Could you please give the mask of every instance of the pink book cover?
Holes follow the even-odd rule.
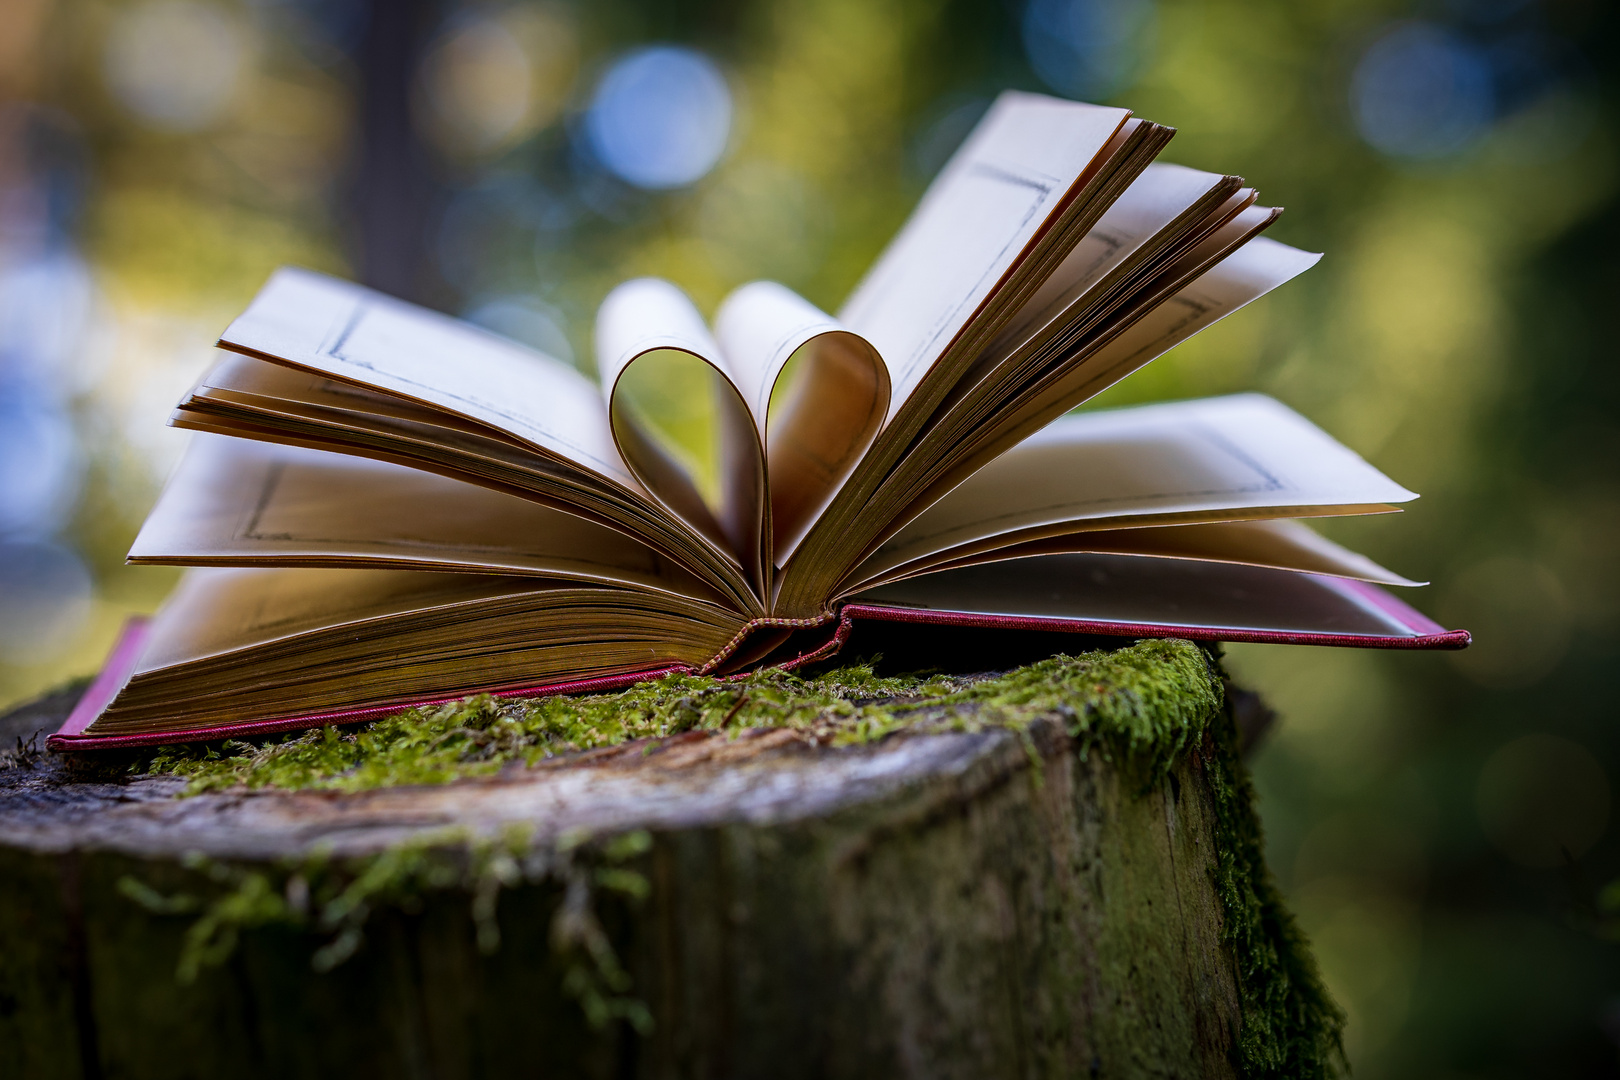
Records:
[[[833,628],[824,641],[788,645],[788,655],[773,653],[764,664],[788,671],[836,655],[858,624],[908,624],[1015,631],[1039,631],[1128,638],[1173,637],[1203,641],[1252,642],[1395,649],[1461,649],[1471,642],[1466,630],[1447,630],[1380,587],[1354,580],[1309,575],[1313,580],[1361,608],[1388,629],[1380,633],[1319,632],[1164,622],[1125,622],[961,610],[947,610],[873,602],[848,601],[819,625]],[[116,696],[133,673],[144,648],[150,622],[133,618],[125,627],[105,665],[58,732],[47,738],[47,747],[61,751],[101,750],[247,737],[376,719],[414,707],[439,705],[466,697],[470,690],[424,700],[215,726],[183,732],[149,732],[119,735],[86,734],[86,730]],[[720,672],[754,625],[750,626],[703,668],[675,665],[602,677],[482,688],[497,698],[606,692],[668,675]]]

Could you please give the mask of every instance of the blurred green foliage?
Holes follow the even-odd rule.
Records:
[[[1179,129],[1166,159],[1245,176],[1286,212],[1272,235],[1328,255],[1314,271],[1110,390],[1094,406],[1257,389],[1293,405],[1424,498],[1400,516],[1332,522],[1324,530],[1405,574],[1434,581],[1414,602],[1477,635],[1474,648],[1453,657],[1234,645],[1229,666],[1283,712],[1282,724],[1253,760],[1272,864],[1350,1018],[1346,1045],[1358,1077],[1602,1076],[1620,1073],[1620,977],[1613,912],[1599,894],[1620,872],[1609,787],[1620,757],[1612,684],[1620,642],[1620,391],[1610,319],[1620,290],[1615,11],[1595,0],[1404,3],[1387,0],[1162,0],[1153,8],[1143,62],[1108,99]],[[1016,0],[761,0],[757,3],[607,1],[460,10],[518,19],[541,45],[527,119],[482,141],[425,135],[422,164],[438,192],[432,220],[400,223],[423,237],[423,299],[463,311],[492,296],[533,296],[589,369],[591,313],[609,287],[632,274],[668,276],[710,311],[730,287],[767,275],[834,309],[900,222],[983,101],[1003,87],[1042,88],[1024,53]],[[208,357],[207,345],[275,264],[289,260],[340,271],[352,264],[359,68],[339,15],[360,5],[212,2],[242,50],[229,98],[208,123],[180,132],[141,122],[108,86],[107,44],[135,2],[16,0],[0,57],[0,93],[71,115],[90,149],[92,190],[79,235],[103,294],[98,364],[77,405],[92,466],[71,538],[96,573],[98,612],[71,651],[48,663],[0,668],[0,699],[13,700],[96,664],[122,612],[154,605],[172,579],[119,565],[170,451],[144,440]],[[1349,96],[1358,57],[1396,21],[1420,15],[1484,39],[1509,23],[1560,47],[1560,79],[1499,109],[1489,133],[1451,153],[1417,161],[1385,157],[1358,135]],[[729,153],[699,184],[661,194],[640,193],[581,169],[573,132],[603,66],[622,48],[674,40],[709,52],[728,74],[738,108]]]

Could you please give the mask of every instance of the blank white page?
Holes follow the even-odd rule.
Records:
[[[945,571],[880,587],[851,598],[858,602],[1003,617],[1094,621],[1198,632],[1242,639],[1243,634],[1330,635],[1351,639],[1408,638],[1442,631],[1417,615],[1409,622],[1373,600],[1367,588],[1337,578],[1246,565],[1130,555],[1081,553],[1043,556]]]
[[[1132,517],[1230,513],[1263,509],[1385,504],[1417,498],[1298,414],[1263,394],[1244,395],[1065,416],[986,466],[897,533],[862,568],[863,578],[941,550],[1004,534],[1014,534],[1061,524],[1112,521],[1124,528]]]
[[[221,346],[321,373],[435,407],[506,432],[544,452],[628,486],[637,486],[616,450],[600,393],[588,379],[560,361],[452,318],[331,277],[299,269],[278,269],[249,307],[222,335]]]
[[[893,387],[891,418],[1039,232],[1055,209],[1129,116],[1128,111],[1006,91],[937,178],[913,214],[842,308],[838,321],[876,346],[889,368]]]

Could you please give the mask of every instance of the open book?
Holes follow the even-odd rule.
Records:
[[[708,323],[676,286],[651,278],[623,283],[602,302],[595,330],[599,385],[560,362],[466,324],[312,272],[281,269],[220,339],[223,357],[178,406],[171,423],[199,431],[129,554],[132,562],[195,565],[151,625],[126,642],[57,742],[95,747],[312,726],[467,693],[604,687],[675,669],[717,673],[828,656],[856,619],[946,622],[1201,638],[1419,647],[1466,645],[1377,586],[1415,584],[1311,532],[1303,517],[1387,512],[1414,496],[1280,403],[1255,395],[1080,414],[1069,410],[1199,331],[1299,274],[1319,258],[1260,236],[1276,216],[1240,178],[1153,162],[1173,132],[1119,110],[1008,92],[991,108],[836,317],[772,282],[738,288]],[[642,379],[701,381],[713,398],[713,467],[706,469],[652,420],[626,389]]]

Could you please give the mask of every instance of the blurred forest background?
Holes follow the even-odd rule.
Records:
[[[1348,1051],[1358,1077],[1609,1076],[1620,1072],[1620,854],[1610,810],[1620,739],[1614,679],[1620,672],[1620,386],[1613,321],[1620,310],[1616,5],[1593,0],[617,0],[464,4],[443,0],[6,0],[0,7],[0,706],[94,669],[125,614],[153,609],[174,579],[166,570],[125,568],[120,560],[183,440],[163,419],[210,359],[212,341],[278,263],[331,270],[476,321],[591,370],[592,312],[609,287],[633,273],[669,276],[708,309],[740,282],[771,276],[833,311],[997,90],[1013,86],[1122,105],[1180,129],[1165,159],[1245,176],[1286,213],[1271,235],[1328,256],[1314,271],[1133,376],[1092,406],[1260,389],[1298,408],[1424,498],[1401,517],[1330,523],[1328,531],[1403,573],[1433,581],[1415,603],[1477,635],[1472,651],[1448,656],[1234,645],[1229,665],[1283,714],[1254,761],[1272,865],[1349,1017]]]

